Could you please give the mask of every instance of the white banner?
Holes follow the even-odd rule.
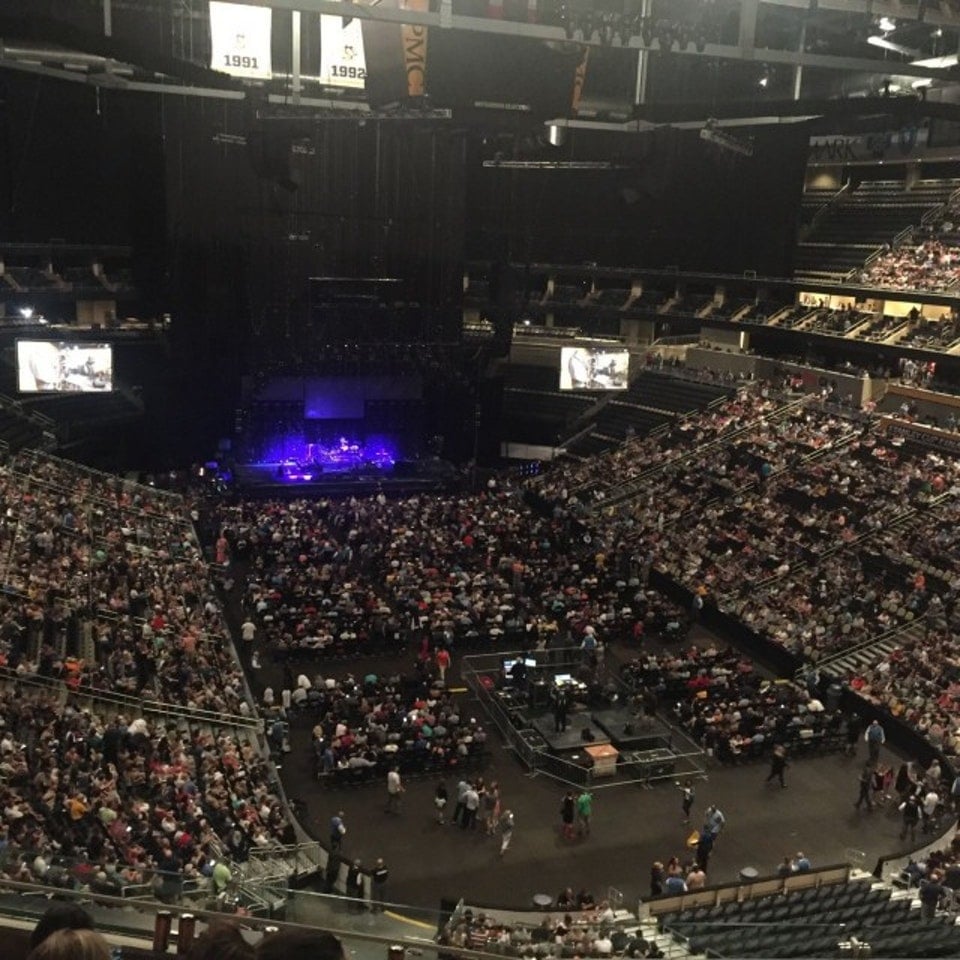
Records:
[[[209,4],[211,43],[211,68],[238,77],[257,79],[268,79],[272,76],[271,61],[271,26],[272,10],[268,8],[212,0]]]
[[[352,20],[347,26],[343,26],[342,18],[337,16],[320,15],[320,42],[321,48],[320,71],[320,82],[325,85],[361,89],[365,86],[366,70],[361,21],[358,17]]]

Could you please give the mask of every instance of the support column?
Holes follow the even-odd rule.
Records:
[[[292,96],[294,105],[300,102],[301,88],[301,12],[294,10],[292,14],[292,65],[291,69],[292,81]]]
[[[793,83],[793,99],[799,102],[801,95],[803,70],[802,63],[798,62],[794,68]],[[805,50],[807,31],[807,19],[805,15],[801,20],[800,35],[798,45],[798,53],[802,56]]]
[[[759,0],[741,0],[741,9],[739,27],[739,46],[745,59],[752,59],[755,45],[757,15],[758,15]]]
[[[634,104],[639,105],[646,103],[649,62],[650,51],[641,46],[638,51],[637,71]],[[642,19],[648,19],[652,14],[653,0],[641,0],[640,15]]]

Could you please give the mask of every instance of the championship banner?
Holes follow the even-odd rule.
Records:
[[[426,95],[427,26],[402,24],[402,40],[405,70],[407,81],[407,93],[409,97],[418,97]],[[425,12],[429,11],[429,0],[401,0],[401,8],[405,9]]]
[[[577,116],[582,96],[587,74],[590,49],[589,45],[584,45],[582,49],[582,56],[575,68],[573,88],[572,92],[571,111],[573,116]]]
[[[209,7],[211,43],[211,68],[238,77],[253,79],[270,79],[272,75],[271,50],[271,36],[272,12],[270,8],[210,0]]]
[[[355,18],[347,25],[343,26],[343,18],[338,16],[320,15],[320,82],[324,85],[358,89],[363,89],[366,81],[366,64],[363,37],[362,22],[360,18]]]

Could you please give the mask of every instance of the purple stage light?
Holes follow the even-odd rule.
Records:
[[[360,471],[364,469],[391,472],[397,459],[394,444],[387,438],[381,436],[368,438],[366,443],[343,435],[330,443],[308,442],[302,434],[293,434],[276,438],[265,445],[263,458],[257,465],[271,468],[283,483],[305,483],[319,478],[321,474],[334,474]]]

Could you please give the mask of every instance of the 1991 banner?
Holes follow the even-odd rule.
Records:
[[[272,76],[271,41],[272,10],[268,8],[210,0],[211,68],[235,76],[254,79],[268,79]]]

